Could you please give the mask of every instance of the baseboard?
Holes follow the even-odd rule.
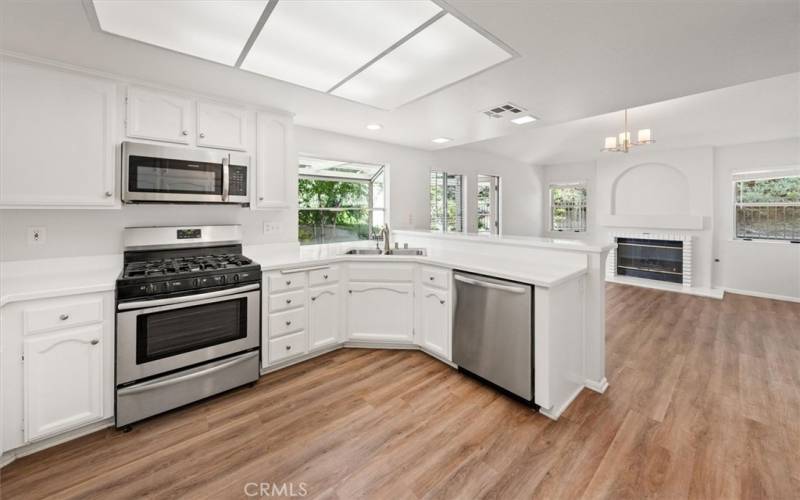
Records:
[[[561,405],[557,408],[546,409],[542,408],[539,409],[539,413],[551,419],[552,420],[557,421],[562,413],[566,410],[582,391],[585,386],[578,386],[574,393]]]
[[[606,282],[635,286],[646,288],[712,298],[720,300],[724,297],[725,289],[721,288],[693,287],[685,286],[675,283],[658,282],[658,281],[632,277],[621,277],[617,276],[611,277],[606,276]]]
[[[724,290],[728,293],[755,297],[776,300],[798,303],[800,303],[800,297],[786,296],[782,295],[765,293],[761,292],[744,290],[731,288],[725,288]]]
[[[396,341],[392,342],[370,341],[364,340],[347,340],[342,345],[342,347],[353,348],[384,349],[404,349],[419,350],[419,346],[410,342]]]
[[[0,456],[0,467],[4,467],[17,459],[80,437],[114,425],[114,418],[112,417],[60,434],[47,438],[7,451]]]
[[[333,344],[320,349],[309,352],[303,355],[281,363],[267,366],[266,368],[262,367],[260,371],[261,376],[308,360],[339,349],[343,347],[342,342],[337,344]]]
[[[585,387],[595,392],[602,394],[606,391],[609,385],[605,376],[599,381],[589,380],[587,379],[584,383]]]

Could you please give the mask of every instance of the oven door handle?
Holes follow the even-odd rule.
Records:
[[[120,303],[117,307],[118,311],[122,311],[134,309],[149,308],[157,306],[177,304],[200,301],[201,300],[227,296],[258,289],[261,287],[258,283],[244,286],[212,292],[169,298]]]
[[[198,378],[204,377],[243,362],[259,355],[258,351],[253,351],[249,353],[230,359],[223,360],[212,364],[199,370],[189,373],[164,379],[145,382],[131,387],[123,388],[117,390],[118,395],[123,396],[144,392],[158,388],[172,385]]]

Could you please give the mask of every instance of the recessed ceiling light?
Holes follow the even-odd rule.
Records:
[[[453,139],[445,137],[440,137],[438,138],[432,139],[432,142],[439,144],[443,144],[449,142],[451,142]]]
[[[511,122],[518,125],[520,125],[525,124],[537,121],[537,118],[531,115],[525,115],[512,119]]]
[[[366,129],[374,131],[380,130],[384,127],[381,124],[377,123],[373,123],[366,125]]]

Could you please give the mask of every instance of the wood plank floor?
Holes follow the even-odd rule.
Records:
[[[23,458],[0,470],[1,498],[246,498],[246,483],[267,483],[268,493],[307,493],[307,497],[398,499],[433,498],[797,498],[800,491],[800,305],[727,294],[724,301],[610,284],[607,296],[607,362],[610,387],[604,396],[585,390],[559,421],[555,423],[417,351],[343,349],[262,378],[255,388],[237,390],[142,423],[127,435],[108,429]]]

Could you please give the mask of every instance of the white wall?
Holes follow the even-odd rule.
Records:
[[[708,177],[708,168],[703,160],[692,161],[689,167],[699,169],[689,179],[693,198],[700,199],[702,203],[694,213],[704,216],[704,229],[700,231],[683,231],[695,235],[700,246],[695,258],[700,260],[696,273],[702,276],[702,284],[783,298],[800,299],[800,245],[781,242],[740,241],[733,238],[734,219],[731,177],[732,173],[800,165],[800,138],[792,138],[783,140],[727,146],[712,148],[713,158],[712,178]],[[588,233],[549,233],[549,210],[546,193],[543,199],[543,222],[546,235],[591,240],[610,240],[609,233],[617,228],[605,227],[598,223],[598,213],[605,209],[611,195],[607,183],[603,193],[598,193],[598,173],[608,166],[608,161],[631,161],[624,158],[598,162],[592,161],[547,165],[542,167],[542,181],[545,191],[550,183],[582,181],[587,182]],[[684,155],[703,148],[648,153],[645,149],[637,152],[633,162],[664,161],[664,154],[676,155]],[[634,233],[643,228],[618,228]],[[656,231],[673,232],[669,230],[652,229]]]

